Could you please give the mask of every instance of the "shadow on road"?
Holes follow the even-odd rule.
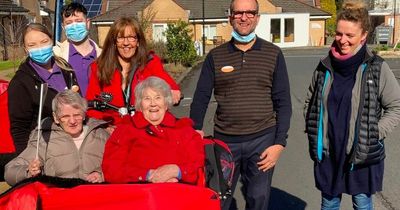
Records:
[[[277,188],[272,187],[271,190],[271,194],[269,204],[269,210],[305,210],[307,203],[301,199],[290,194]],[[230,210],[235,210],[239,209],[236,202],[237,202],[234,197],[233,199],[230,208]]]
[[[306,206],[306,202],[297,197],[294,196],[288,193],[277,188],[272,187],[271,189],[271,193],[269,205],[269,210],[304,210]]]

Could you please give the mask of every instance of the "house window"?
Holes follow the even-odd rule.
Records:
[[[213,37],[218,35],[217,34],[216,25],[205,25],[204,29],[205,33],[205,36],[207,40],[211,40],[215,38]]]
[[[284,42],[294,42],[294,19],[292,18],[288,18],[290,19],[284,19]]]
[[[154,43],[155,42],[166,42],[166,37],[164,33],[165,32],[167,28],[167,24],[153,24],[153,31],[152,35]]]
[[[281,41],[281,20],[279,19],[271,19],[271,25],[270,23],[271,29],[271,41],[274,43],[280,43]]]

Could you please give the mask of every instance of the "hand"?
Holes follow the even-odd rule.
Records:
[[[172,182],[176,181],[177,182],[178,181],[177,178],[179,171],[179,167],[175,164],[168,164],[161,166],[154,170],[150,170],[150,174],[148,180],[149,182],[156,183]]]
[[[173,102],[173,104],[178,104],[181,98],[181,91],[179,90],[171,90]]]
[[[280,156],[280,155],[284,148],[282,145],[272,145],[264,150],[260,157],[261,160],[257,163],[259,165],[258,169],[263,171],[264,172],[274,167],[276,164]]]
[[[201,135],[201,138],[204,138],[204,131],[202,130],[197,130],[195,131]]]
[[[107,132],[111,135],[112,134],[116,127],[117,126],[111,125],[109,125],[106,129]]]
[[[31,161],[28,166],[28,177],[34,177],[40,174],[41,172],[41,163],[38,159],[34,159],[36,160]]]
[[[176,178],[172,178],[166,181],[168,183],[177,183],[180,181]]]
[[[94,172],[90,173],[88,176],[87,174],[86,181],[87,181],[91,183],[99,183],[103,182],[101,174],[98,172]]]

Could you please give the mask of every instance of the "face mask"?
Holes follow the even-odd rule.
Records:
[[[65,32],[68,39],[74,42],[80,42],[85,39],[88,34],[88,31],[86,27],[86,22],[75,22],[65,26]]]
[[[244,43],[248,43],[254,39],[255,37],[255,33],[253,32],[245,36],[243,36],[239,34],[238,34],[234,29],[231,34],[234,39],[239,42]]]
[[[53,55],[52,45],[49,45],[44,47],[38,48],[33,48],[28,50],[29,56],[33,61],[38,63],[40,64],[44,64],[48,63],[50,59]]]

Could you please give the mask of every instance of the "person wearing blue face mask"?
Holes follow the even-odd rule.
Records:
[[[258,6],[257,0],[232,0],[230,7],[231,14],[228,18],[233,29],[232,37],[230,41],[211,50],[205,59],[191,106],[190,116],[195,122],[195,128],[200,134],[204,135],[202,128],[209,101],[213,91],[218,105],[214,122],[214,136],[226,142],[233,154],[235,162],[235,170],[232,188],[234,190],[240,174],[243,185],[243,192],[246,203],[246,209],[259,210],[268,208],[272,177],[275,165],[286,144],[287,133],[290,125],[291,109],[291,104],[289,83],[285,60],[280,48],[267,41],[256,36],[255,29],[259,21]],[[232,198],[228,198],[223,204],[223,209],[229,209]]]
[[[53,49],[55,54],[67,60],[71,65],[77,77],[82,96],[86,95],[87,88],[90,74],[89,69],[90,64],[101,54],[101,50],[95,42],[89,38],[90,21],[87,17],[87,10],[83,5],[77,2],[73,2],[62,7],[61,15],[63,28],[67,39],[63,42],[58,42]]]
[[[42,112],[42,119],[52,116],[51,102],[57,93],[66,89],[72,89],[79,92],[76,77],[70,65],[63,59],[53,55],[52,46],[52,36],[46,27],[41,24],[35,23],[31,23],[25,27],[22,36],[22,40],[24,48],[28,56],[24,62],[20,65],[18,70],[10,82],[8,89],[8,108],[11,134],[16,148],[16,152],[11,154],[4,154],[0,155],[0,179],[3,179],[4,169],[4,165],[9,161],[18,155],[26,148],[30,133],[37,125],[39,101],[40,101],[40,88],[42,83],[48,83],[48,89]]]

